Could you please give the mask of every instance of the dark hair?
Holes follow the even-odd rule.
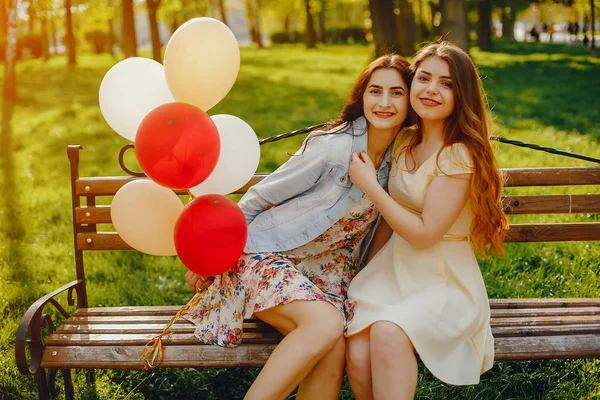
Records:
[[[345,128],[350,127],[353,121],[364,115],[363,102],[363,96],[369,82],[374,72],[379,69],[394,69],[399,73],[407,87],[410,91],[411,76],[410,65],[402,56],[391,53],[381,56],[373,61],[362,71],[354,85],[349,99],[343,107],[339,117],[326,125],[326,129],[331,132],[319,132],[314,136],[321,136],[345,132]],[[405,120],[399,130],[412,125],[412,113],[409,111]],[[310,141],[307,141],[304,146],[304,150]],[[332,130],[339,127],[340,129]]]

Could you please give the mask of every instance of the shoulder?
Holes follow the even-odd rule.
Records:
[[[446,146],[440,150],[438,157],[438,174],[442,174],[447,175],[472,173],[474,164],[469,150],[465,144],[461,143],[453,143],[453,144]]]
[[[417,132],[415,127],[407,127],[399,132],[394,140],[392,147],[392,154],[394,158],[397,158],[402,150],[408,145],[411,139],[415,136]]]

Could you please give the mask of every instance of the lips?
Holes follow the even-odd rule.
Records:
[[[436,106],[441,104],[441,103],[435,100],[428,98],[420,98],[421,103],[427,106]]]
[[[378,117],[379,118],[384,118],[382,119],[389,118],[390,118],[394,116],[395,114],[391,112],[374,112],[374,115]]]

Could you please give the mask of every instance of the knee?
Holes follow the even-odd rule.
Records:
[[[352,339],[352,338],[347,341],[346,350],[346,371],[350,379],[355,380],[363,380],[360,378],[370,374],[370,341]]]
[[[371,334],[372,352],[376,353],[383,357],[389,356],[393,357],[398,351],[405,352],[415,352],[412,343],[404,330],[394,323],[386,321],[380,321],[373,324],[371,328]]]
[[[315,307],[315,311],[305,326],[316,346],[322,350],[328,352],[336,349],[342,358],[344,353],[345,341],[341,340],[343,338],[344,322],[341,313],[333,306],[327,303],[323,303]]]

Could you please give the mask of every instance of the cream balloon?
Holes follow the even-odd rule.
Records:
[[[256,171],[260,160],[260,146],[257,136],[249,124],[237,117],[225,114],[219,114],[211,117],[217,128],[221,142],[221,152],[216,166],[212,173],[203,182],[189,190],[195,196],[206,194],[228,194],[238,189],[248,182]]]
[[[181,201],[173,191],[163,187],[149,179],[139,179],[130,182],[121,187],[114,196],[111,207],[111,218],[116,231],[123,240],[132,247],[142,252],[153,255],[166,256],[177,255],[174,240],[174,229],[176,221],[184,207]]]
[[[205,111],[210,109],[225,97],[232,87],[239,71],[240,63],[240,52],[238,43],[232,31],[222,22],[211,18],[202,17],[191,19],[179,27],[174,33],[167,44],[164,57],[165,75],[170,90],[177,101],[190,103]]]
[[[99,91],[99,101],[100,109],[106,121],[115,132],[129,140],[134,141],[138,127],[145,116],[156,107],[175,101],[170,92],[166,81],[162,64],[147,58],[135,57],[124,60],[114,65],[105,75],[101,83]]]

